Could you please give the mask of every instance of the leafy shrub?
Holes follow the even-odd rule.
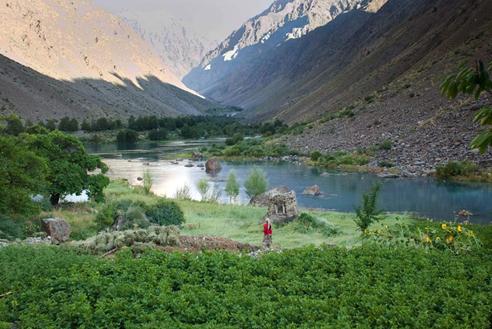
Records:
[[[371,188],[369,192],[363,195],[362,206],[355,208],[357,218],[354,220],[359,229],[364,233],[365,233],[371,224],[381,219],[381,211],[377,209],[377,201],[380,190],[380,185],[376,185]]]
[[[316,162],[317,161],[321,158],[322,154],[318,151],[315,151],[311,153],[310,158],[311,160]]]
[[[391,246],[406,246],[419,248],[444,250],[451,251],[455,253],[465,253],[478,250],[481,246],[481,242],[477,237],[474,231],[467,225],[456,223],[433,223],[429,222],[422,229],[418,226],[403,224],[399,223],[390,227],[386,226],[382,228],[373,231],[369,231],[366,237],[368,240]]]
[[[309,214],[305,213],[301,213],[300,216],[290,225],[293,225],[296,231],[302,233],[319,232],[326,236],[332,236],[338,234],[339,230],[333,225],[325,222],[314,217]]]
[[[252,198],[266,192],[268,184],[265,174],[263,171],[257,168],[253,168],[244,184],[246,191],[247,195]]]
[[[244,136],[240,133],[236,133],[230,138],[226,139],[225,144],[231,146],[237,144],[243,141],[244,140]]]
[[[377,145],[377,148],[380,150],[384,150],[388,151],[392,149],[393,145],[393,142],[390,140],[386,139]]]
[[[380,167],[387,168],[391,168],[395,166],[394,163],[390,162],[391,161],[381,160],[383,161],[379,161],[378,164]]]
[[[11,247],[0,249],[0,276],[0,292],[12,292],[0,298],[0,321],[15,323],[18,328],[69,328],[74,327],[97,328],[313,328],[467,328],[490,329],[490,314],[492,307],[492,286],[490,280],[491,257],[484,253],[457,255],[439,250],[369,245],[348,250],[328,247],[294,249],[253,258],[225,252],[189,253],[165,253],[149,250],[135,257],[129,248],[119,252],[110,260],[83,254],[66,248],[44,247],[37,248]],[[137,241],[147,241],[150,228],[117,239],[109,237],[101,238],[106,250],[112,245],[127,245],[126,239]]]
[[[23,226],[21,222],[19,220],[15,220],[4,215],[0,215],[0,239],[12,240],[25,238],[24,237]]]
[[[360,166],[365,165],[369,163],[369,156],[363,153],[359,152],[350,153],[344,152],[335,152],[333,153],[327,154],[320,157],[319,161],[321,165],[328,167],[334,167],[348,165],[356,165]]]
[[[465,161],[464,162],[456,161],[451,161],[444,165],[441,165],[436,168],[436,177],[441,180],[446,180],[458,176],[466,176],[475,173],[478,169],[477,165],[473,163]]]
[[[108,228],[114,224],[120,216],[124,221],[125,225],[123,229],[133,228],[134,226],[141,227],[148,227],[150,224],[145,214],[146,204],[140,201],[135,201],[128,199],[124,199],[105,204],[96,216],[96,222],[100,230],[101,229]]]
[[[176,225],[180,225],[184,223],[184,215],[181,209],[175,202],[167,200],[161,199],[155,204],[147,207],[145,213],[151,223],[157,224],[163,226]]]

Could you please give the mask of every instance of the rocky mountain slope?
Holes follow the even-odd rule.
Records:
[[[378,157],[405,168],[410,172],[426,172],[440,163],[455,159],[471,159],[487,164],[492,160],[490,155],[481,156],[470,150],[468,144],[480,128],[472,122],[473,112],[482,104],[490,104],[490,99],[449,101],[439,94],[439,85],[446,74],[454,70],[462,63],[472,64],[474,59],[492,60],[492,2],[485,0],[390,0],[377,11],[359,10],[348,10],[327,23],[298,39],[280,43],[273,47],[247,57],[250,47],[242,48],[225,75],[215,70],[215,76],[206,76],[199,70],[189,75],[204,78],[195,86],[206,95],[227,103],[244,107],[246,116],[254,120],[279,118],[287,122],[310,122],[301,134],[287,137],[286,142],[295,148],[308,152],[316,149],[321,151],[350,150],[372,147],[387,140],[393,144],[392,150],[378,152]]]
[[[164,63],[167,63],[172,72],[180,79],[201,62],[206,53],[215,46],[214,42],[208,40],[204,37],[198,36],[193,32],[185,27],[183,22],[173,17],[162,18],[161,22],[157,27],[153,24],[145,24],[145,18],[125,18],[125,20],[143,39],[147,41],[160,56]]]
[[[153,113],[163,115],[198,114],[211,106],[210,102],[192,94],[171,71],[148,44],[122,20],[96,7],[88,0],[73,1],[57,0],[0,0],[0,40],[1,68],[0,82],[1,86],[0,108],[5,112],[16,112],[32,119],[66,116],[85,117],[104,114],[126,116],[133,114]]]
[[[269,8],[259,15],[249,20],[214,49],[205,56],[201,64],[189,73],[183,80],[190,87],[223,101],[234,100],[228,94],[228,90],[224,90],[222,80],[230,74],[235,75],[244,69],[252,69],[254,65],[261,62],[265,55],[273,51],[278,47],[292,40],[300,39],[312,31],[332,21],[341,14],[355,10],[371,12],[377,11],[387,0],[276,0]]]

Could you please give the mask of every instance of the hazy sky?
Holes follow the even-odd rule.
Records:
[[[137,17],[141,20],[148,20],[147,23],[157,24],[161,17],[171,16],[181,20],[184,26],[195,32],[212,40],[222,41],[225,37],[240,26],[245,20],[258,14],[269,6],[274,0],[94,0],[96,4],[101,5],[114,14],[119,14],[128,17]]]

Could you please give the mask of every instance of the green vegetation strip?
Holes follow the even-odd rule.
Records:
[[[442,251],[402,248],[388,248],[368,245],[350,250],[312,247],[269,254],[256,258],[227,253],[169,254],[149,250],[136,258],[128,248],[109,260],[80,254],[60,248],[7,247],[0,250],[0,320],[7,329],[11,323],[23,328],[455,328],[489,328],[492,308],[492,260],[489,253],[458,256]]]

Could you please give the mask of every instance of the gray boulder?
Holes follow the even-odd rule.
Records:
[[[206,172],[209,173],[216,173],[220,171],[221,170],[221,166],[220,162],[216,159],[212,159],[214,158],[210,159],[205,163]]]
[[[59,243],[68,241],[70,237],[71,232],[71,228],[69,224],[63,219],[59,218],[48,218],[41,221],[41,227],[43,231],[50,237],[53,243]]]
[[[308,188],[307,186],[303,192],[304,195],[318,196],[321,195],[321,191],[319,186],[318,185],[314,185],[309,187]]]

